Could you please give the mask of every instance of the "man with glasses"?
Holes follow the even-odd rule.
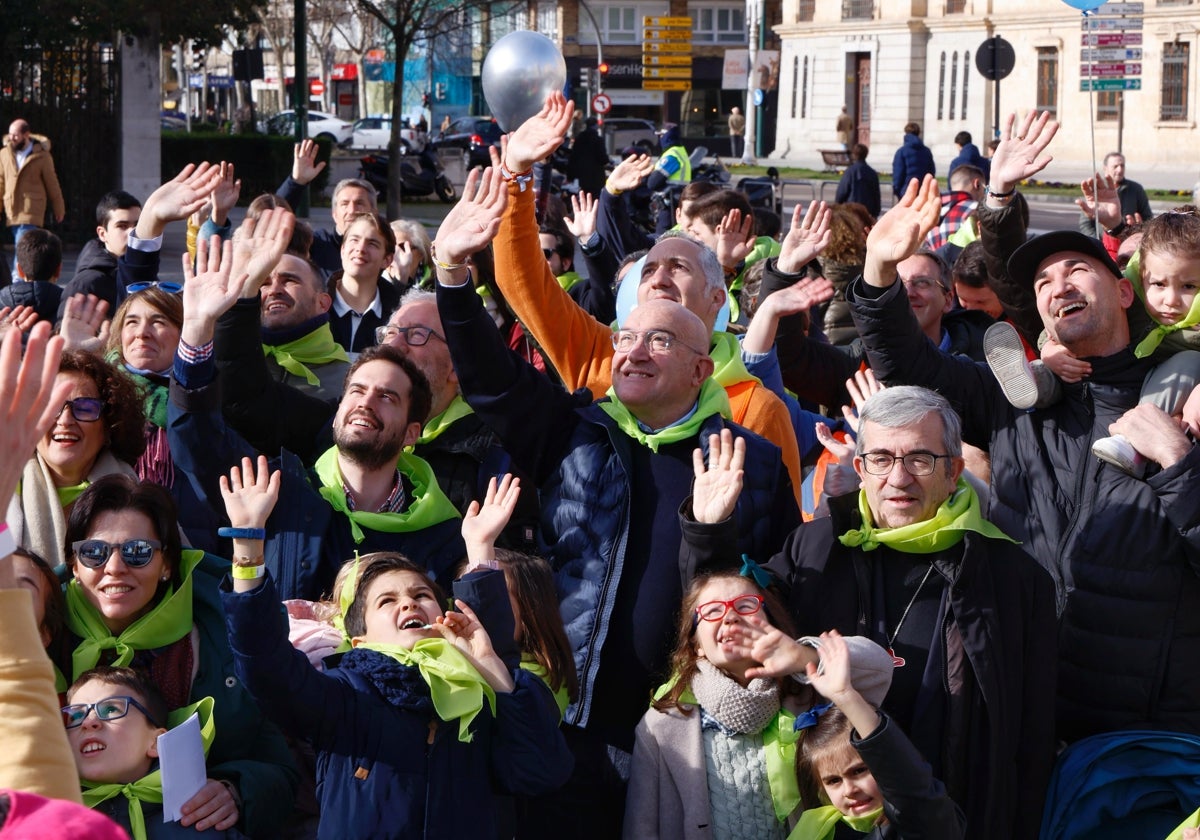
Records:
[[[619,837],[634,729],[646,709],[651,691],[668,677],[672,632],[683,591],[696,569],[680,564],[678,510],[691,493],[697,447],[712,461],[744,460],[747,488],[733,514],[741,536],[716,563],[725,566],[739,563],[741,552],[764,558],[779,548],[783,536],[799,519],[779,447],[722,418],[729,399],[713,377],[709,327],[686,306],[669,299],[647,300],[632,311],[620,330],[607,333],[612,386],[604,398],[593,404],[584,391],[570,396],[509,349],[470,283],[465,257],[486,246],[495,230],[494,213],[508,198],[499,170],[488,169],[474,198],[464,198],[444,221],[436,239],[437,300],[453,364],[466,401],[492,430],[541,494],[541,549],[555,571],[561,611],[578,670],[580,690],[565,716],[565,734],[577,761],[574,775],[563,791],[537,802],[533,833],[568,830],[577,837]],[[664,278],[689,268],[697,247],[688,239],[674,238],[655,257]]]
[[[789,606],[801,633],[814,634],[834,628],[846,635],[867,636],[892,653],[895,674],[882,708],[911,738],[967,817],[970,838],[1035,837],[1053,757],[1053,706],[1056,669],[1053,585],[1048,575],[1011,539],[982,517],[979,498],[963,479],[961,422],[945,398],[923,388],[900,386],[879,391],[861,406],[854,464],[862,490],[829,500],[830,514],[802,525],[767,565],[790,591]],[[699,482],[690,510],[682,510],[687,562],[703,567],[733,537],[729,503],[710,506],[710,500],[736,498],[740,482],[734,473],[716,473],[727,477],[722,493]]]

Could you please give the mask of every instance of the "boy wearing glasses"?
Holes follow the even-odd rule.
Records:
[[[881,708],[908,734],[967,817],[969,838],[1035,837],[1053,757],[1053,704],[1056,669],[1054,593],[1051,578],[1005,534],[983,518],[976,492],[963,479],[961,420],[944,398],[924,388],[905,386],[882,389],[862,404],[854,467],[863,483],[860,492],[829,499],[830,515],[801,525],[767,566],[790,590],[789,606],[801,634],[831,630],[870,637],[892,654],[895,675]],[[710,496],[736,500],[740,478],[729,472],[722,492],[699,481],[683,526],[687,562],[702,569],[728,541],[732,504],[710,506]]]

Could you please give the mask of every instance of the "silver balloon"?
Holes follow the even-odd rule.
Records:
[[[540,33],[529,31],[515,31],[505,36],[495,43],[486,56],[482,70],[483,93],[492,114],[505,132],[511,132],[540,111],[548,95],[554,91],[562,91],[566,81],[566,65],[561,53],[553,41]]]

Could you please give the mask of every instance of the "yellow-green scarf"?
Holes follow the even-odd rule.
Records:
[[[583,279],[581,275],[574,271],[569,271],[556,277],[556,279],[562,289],[569,292],[571,288],[577,284]]]
[[[469,742],[474,738],[468,727],[482,709],[485,696],[494,717],[496,709],[495,692],[460,650],[444,638],[420,639],[411,649],[380,643],[361,642],[358,647],[377,652],[390,657],[404,665],[416,666],[430,689],[434,707],[440,719],[448,722],[457,719],[459,723],[459,741]]]
[[[401,533],[414,532],[459,517],[459,513],[440,488],[429,464],[415,455],[403,453],[398,458],[397,466],[413,485],[413,497],[408,509],[402,513],[386,512],[351,511],[348,506],[343,484],[337,464],[337,448],[332,446],[315,463],[315,471],[321,483],[319,493],[334,509],[349,518],[353,540],[360,544],[365,537],[363,528],[386,533]]]
[[[1200,809],[1197,809],[1174,830],[1165,840],[1182,840],[1183,833],[1184,829],[1200,827]]]
[[[865,491],[860,491],[858,504],[863,525],[858,529],[851,529],[838,538],[843,545],[871,551],[883,544],[903,553],[930,554],[942,551],[959,543],[968,531],[979,533],[983,536],[1018,543],[982,517],[979,500],[975,492],[967,482],[960,477],[955,491],[937,510],[931,519],[895,528],[875,528]]]
[[[162,788],[161,771],[157,769],[133,783],[96,783],[81,779],[83,803],[89,808],[95,809],[104,802],[120,794],[125,796],[128,801],[129,817],[133,840],[146,840],[146,830],[142,806],[143,802],[162,804]],[[194,711],[199,717],[204,754],[207,755],[215,736],[215,726],[212,713],[214,701],[212,697],[205,697],[194,703],[171,712],[168,716],[168,728],[173,728],[184,722]]]
[[[725,388],[747,381],[762,382],[758,378],[752,375],[744,365],[741,354],[741,346],[734,334],[726,332],[713,333],[710,354],[715,366],[712,379]]]
[[[291,374],[305,378],[309,385],[316,386],[320,381],[307,365],[322,364],[338,361],[348,361],[349,357],[345,349],[334,340],[329,324],[326,323],[298,339],[278,345],[263,344],[264,355],[273,357],[279,365]]]
[[[1151,314],[1151,322],[1155,324],[1148,333],[1135,347],[1134,354],[1136,358],[1145,358],[1151,356],[1167,336],[1174,332],[1193,327],[1200,323],[1200,294],[1193,299],[1189,312],[1179,321],[1170,325],[1157,323]],[[1132,284],[1141,302],[1145,306],[1145,293],[1140,266],[1140,251],[1134,254],[1125,268],[1124,275]]]
[[[55,487],[59,502],[64,509],[77,500],[80,495],[89,487],[91,482],[86,479],[78,485],[69,486]]]
[[[175,583],[168,586],[160,602],[118,636],[113,636],[96,609],[87,599],[78,580],[74,578],[68,583],[66,593],[68,628],[83,640],[72,654],[73,679],[95,666],[103,650],[116,649],[118,655],[112,665],[117,667],[128,665],[137,651],[157,649],[178,641],[190,632],[193,624],[192,611],[193,581],[192,572],[202,559],[204,552],[197,550],[184,550],[180,565],[181,579],[177,589]]]
[[[656,453],[660,446],[696,437],[704,421],[715,413],[728,418],[731,411],[727,394],[722,386],[711,377],[702,384],[699,394],[697,409],[686,421],[649,434],[642,430],[637,419],[618,398],[613,387],[609,388],[606,395],[608,400],[597,403],[598,407],[612,418],[624,433]]]
[[[457,395],[443,412],[427,421],[424,425],[420,436],[417,441],[417,445],[429,443],[438,437],[456,421],[473,413],[473,409],[466,402],[461,395]]]
[[[545,668],[526,653],[520,661],[520,667],[539,678],[551,691],[560,713],[560,723],[561,723],[570,700],[566,680],[556,691],[549,685],[548,674]]]
[[[833,837],[837,824],[844,822],[856,831],[865,834],[872,830],[883,813],[882,806],[866,814],[855,817],[843,814],[834,807],[830,805],[805,810],[801,815],[798,823],[787,840],[827,840]]]

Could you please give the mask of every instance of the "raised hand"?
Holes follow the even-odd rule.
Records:
[[[548,96],[542,109],[509,134],[503,163],[510,172],[515,174],[527,172],[536,163],[546,158],[561,145],[570,126],[574,112],[574,103],[566,100],[560,91],[554,91]]]
[[[185,280],[183,293],[184,319],[181,340],[194,347],[202,346],[212,340],[217,319],[232,307],[241,294],[241,280],[231,277],[232,259],[232,241],[222,243],[219,236],[208,240],[200,239],[197,243],[196,270],[192,269],[188,255],[183,253],[183,269]]]
[[[764,353],[769,351],[774,343],[780,318],[806,311],[812,306],[831,299],[834,292],[833,285],[826,277],[802,279],[792,285],[779,290],[762,299],[751,321],[742,345],[743,353]]]
[[[234,234],[232,253],[233,265],[231,271],[232,277],[243,277],[240,297],[245,298],[255,297],[288,248],[294,230],[295,218],[293,213],[283,208],[274,208],[264,211],[255,219],[248,217]]]
[[[800,644],[771,624],[760,613],[742,617],[744,622],[732,628],[732,638],[742,654],[761,664],[745,671],[746,678],[775,678],[797,673],[804,673],[807,664],[817,662],[817,653],[810,647]]]
[[[597,219],[598,203],[596,197],[587,192],[571,196],[572,216],[563,220],[569,232],[580,241],[587,242],[595,232],[597,228]]]
[[[447,215],[439,228],[434,244],[436,263],[458,265],[488,245],[497,234],[507,202],[507,191],[498,168],[490,167],[481,172],[477,169],[469,173],[460,200]],[[444,277],[445,269],[438,268],[440,278]]]
[[[927,174],[922,183],[912,178],[901,200],[879,219],[867,237],[867,254],[864,267],[863,277],[868,284],[882,288],[888,287],[897,280],[896,265],[916,252],[927,235],[939,223],[941,200],[936,179]]]
[[[845,640],[837,630],[831,630],[820,635],[820,664],[811,663],[807,666],[806,675],[810,684],[823,696],[834,703],[845,715],[860,737],[866,737],[874,732],[880,722],[878,713],[853,686],[851,679],[851,662],[849,649]]]
[[[229,522],[235,527],[263,528],[278,501],[281,481],[281,474],[279,470],[273,472],[269,469],[267,457],[259,454],[256,464],[250,457],[243,457],[240,466],[234,465],[228,474],[220,477],[220,490]]]
[[[708,464],[705,464],[703,452],[698,446],[693,452],[694,477],[692,505],[694,518],[698,522],[712,524],[719,523],[730,517],[734,510],[743,485],[743,470],[745,459],[745,441],[742,437],[735,438],[727,427],[718,435],[710,435]]]
[[[842,405],[842,413],[849,427],[858,435],[858,413],[866,401],[872,396],[886,388],[875,376],[871,368],[855,371],[853,376],[846,380],[845,384],[854,406]]]
[[[157,188],[146,201],[137,225],[136,233],[139,239],[150,239],[161,235],[167,223],[184,219],[203,206],[212,193],[221,176],[220,167],[204,162],[198,165],[189,164],[173,179]]]
[[[0,335],[11,330],[15,330],[19,333],[27,332],[38,320],[38,314],[33,307],[26,305],[21,305],[14,307],[0,307]]]
[[[1096,173],[1095,177],[1085,178],[1081,184],[1082,198],[1075,199],[1075,203],[1089,219],[1098,220],[1105,230],[1111,230],[1119,227],[1122,221],[1121,207],[1115,180],[1101,173]]]
[[[654,161],[646,154],[637,154],[624,159],[613,169],[606,182],[606,187],[624,192],[636,189],[654,171]]]
[[[777,264],[779,271],[788,274],[797,273],[828,246],[831,239],[830,225],[833,211],[823,201],[810,203],[805,214],[801,218],[801,204],[797,204],[794,210],[789,230],[783,241]]]
[[[494,543],[508,524],[520,494],[520,479],[510,474],[505,474],[498,482],[495,476],[491,477],[483,502],[472,501],[463,518],[461,532],[466,546],[469,563],[468,571],[481,564],[488,563],[494,559]]]
[[[242,183],[240,179],[235,179],[233,163],[221,162],[218,170],[219,176],[211,194],[212,208],[212,220],[219,226],[225,224],[230,210],[235,207],[239,198]]]
[[[489,636],[476,615],[466,602],[456,599],[455,604],[459,612],[449,612],[437,619],[434,628],[472,661],[474,666],[497,693],[510,693],[514,686],[512,678],[504,664],[495,653]]]
[[[1060,127],[1047,112],[1030,111],[1023,119],[1014,132],[1016,113],[1008,115],[1002,134],[1001,141],[991,159],[989,182],[993,192],[1002,193],[1009,192],[1023,181],[1043,170],[1054,158],[1044,153]]]
[[[728,212],[715,229],[716,245],[715,252],[722,267],[729,270],[741,264],[754,247],[754,218],[752,214],[743,215],[740,209],[734,208]]]
[[[82,349],[97,353],[102,352],[107,343],[111,322],[107,320],[108,303],[94,295],[74,295],[67,299],[59,334],[64,338],[66,349]]]
[[[292,173],[292,179],[300,184],[309,184],[326,166],[325,162],[317,163],[316,159],[319,152],[319,145],[311,139],[306,139],[295,145]]]

